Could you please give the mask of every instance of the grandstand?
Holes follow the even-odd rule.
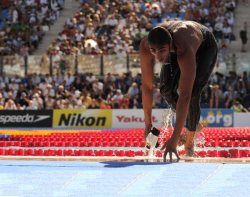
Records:
[[[250,17],[248,1],[226,0],[110,0],[0,0],[0,7],[0,178],[0,196],[141,196],[249,196],[249,184],[247,180],[249,169],[250,153],[250,134],[249,123],[250,101],[250,43],[243,44],[244,36],[250,37],[248,20]],[[143,136],[145,126],[142,105],[142,85],[140,61],[138,51],[141,40],[154,27],[169,20],[194,20],[206,26],[215,34],[219,50],[217,63],[208,85],[203,91],[201,103],[201,120],[209,125],[201,133],[196,132],[194,141],[196,158],[186,157],[184,147],[178,146],[178,153],[181,157],[181,162],[163,166],[162,160],[163,152],[158,147],[153,150],[154,155],[149,155]],[[160,130],[159,141],[161,147],[172,135],[175,118],[160,93],[159,76],[161,65],[156,63],[154,72],[152,121],[154,126]],[[87,163],[94,160],[100,163]],[[75,161],[70,164],[64,161]]]
[[[119,88],[126,101],[121,101],[129,104],[122,106],[128,108],[136,107],[140,108],[139,104],[141,99],[140,92],[132,97],[127,95],[129,87],[136,81],[140,90],[140,64],[138,56],[138,47],[141,39],[153,27],[166,20],[195,20],[212,29],[217,39],[220,50],[218,61],[210,85],[204,93],[204,107],[222,107],[231,108],[233,100],[238,99],[248,110],[250,106],[248,101],[250,88],[249,75],[249,60],[248,53],[241,53],[241,42],[239,36],[239,30],[248,16],[245,6],[232,0],[228,1],[195,1],[191,3],[184,1],[167,1],[139,2],[129,1],[125,2],[115,1],[108,3],[101,1],[97,4],[93,4],[92,1],[43,1],[31,1],[21,2],[2,1],[1,6],[1,20],[0,24],[1,36],[1,79],[3,100],[13,99],[12,108],[26,109],[36,93],[40,96],[39,107],[35,104],[34,109],[45,109],[48,95],[44,95],[47,85],[51,83],[51,88],[54,93],[51,99],[54,107],[59,108],[56,102],[61,95],[58,91],[60,85],[64,86],[63,102],[68,103],[68,94],[75,101],[67,107],[74,108],[90,108],[81,103],[83,89],[95,103],[91,107],[98,108],[103,101],[112,108],[117,105],[108,98],[113,97]],[[18,98],[24,91],[27,97],[21,106]],[[166,107],[164,102],[158,100],[156,106]],[[160,65],[156,65],[156,79],[160,69]],[[108,76],[112,78],[111,82],[106,83],[105,78]],[[155,89],[157,99],[158,85],[156,80]],[[89,80],[89,75],[94,75],[96,80]],[[18,89],[20,84],[28,89]],[[5,86],[6,81],[14,89]],[[5,108],[4,100],[1,108]],[[13,95],[11,99],[8,94]]]

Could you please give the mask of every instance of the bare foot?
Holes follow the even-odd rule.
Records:
[[[208,122],[204,120],[200,122],[197,127],[197,131],[195,132],[201,132],[203,129],[204,128],[208,126]]]
[[[186,156],[192,157],[195,156],[194,149],[194,142],[195,132],[193,132],[187,131],[186,137],[186,141],[184,145],[184,149],[185,149]]]
[[[178,142],[178,146],[180,146],[184,145],[185,153],[186,151],[186,156],[194,157],[196,156],[194,150],[194,139],[196,134],[202,132],[203,128],[207,127],[208,124],[207,121],[203,121],[201,122],[197,125],[197,129],[196,132],[185,131],[185,132],[181,134]]]

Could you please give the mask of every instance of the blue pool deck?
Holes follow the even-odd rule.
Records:
[[[246,197],[250,196],[250,163],[188,163],[181,162],[177,163],[164,163],[160,162],[156,163],[140,162],[99,162],[65,161],[35,161],[7,160],[0,160],[0,197],[82,197],[111,197],[115,196],[128,197],[197,197]]]

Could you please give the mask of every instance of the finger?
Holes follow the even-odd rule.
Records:
[[[166,158],[168,153],[169,152],[165,150],[163,158],[164,160],[164,162],[166,162]]]
[[[174,153],[177,158],[177,161],[181,160],[180,159],[179,155],[176,149],[174,152]]]
[[[170,158],[170,162],[172,162],[172,151],[170,151],[169,154]]]

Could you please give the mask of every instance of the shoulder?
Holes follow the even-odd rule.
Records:
[[[176,20],[178,21],[168,21],[160,24],[159,26],[160,26],[169,30],[172,32],[172,36],[175,38],[176,37],[181,37],[186,38],[184,37],[196,34],[201,34],[201,31],[202,25],[196,22],[192,21],[180,21]]]
[[[201,24],[191,21],[182,21],[184,22],[179,22],[177,26],[174,28],[173,32],[178,35],[181,34],[187,35],[185,34],[187,34],[199,32],[200,34]]]
[[[192,22],[193,21],[185,21],[187,22],[183,22],[174,29],[173,34],[173,38],[175,41],[176,46],[177,44],[177,48],[183,46],[186,48],[187,46],[188,48],[190,47],[195,49],[196,51],[204,39],[201,31],[201,27],[202,28],[200,24]]]

